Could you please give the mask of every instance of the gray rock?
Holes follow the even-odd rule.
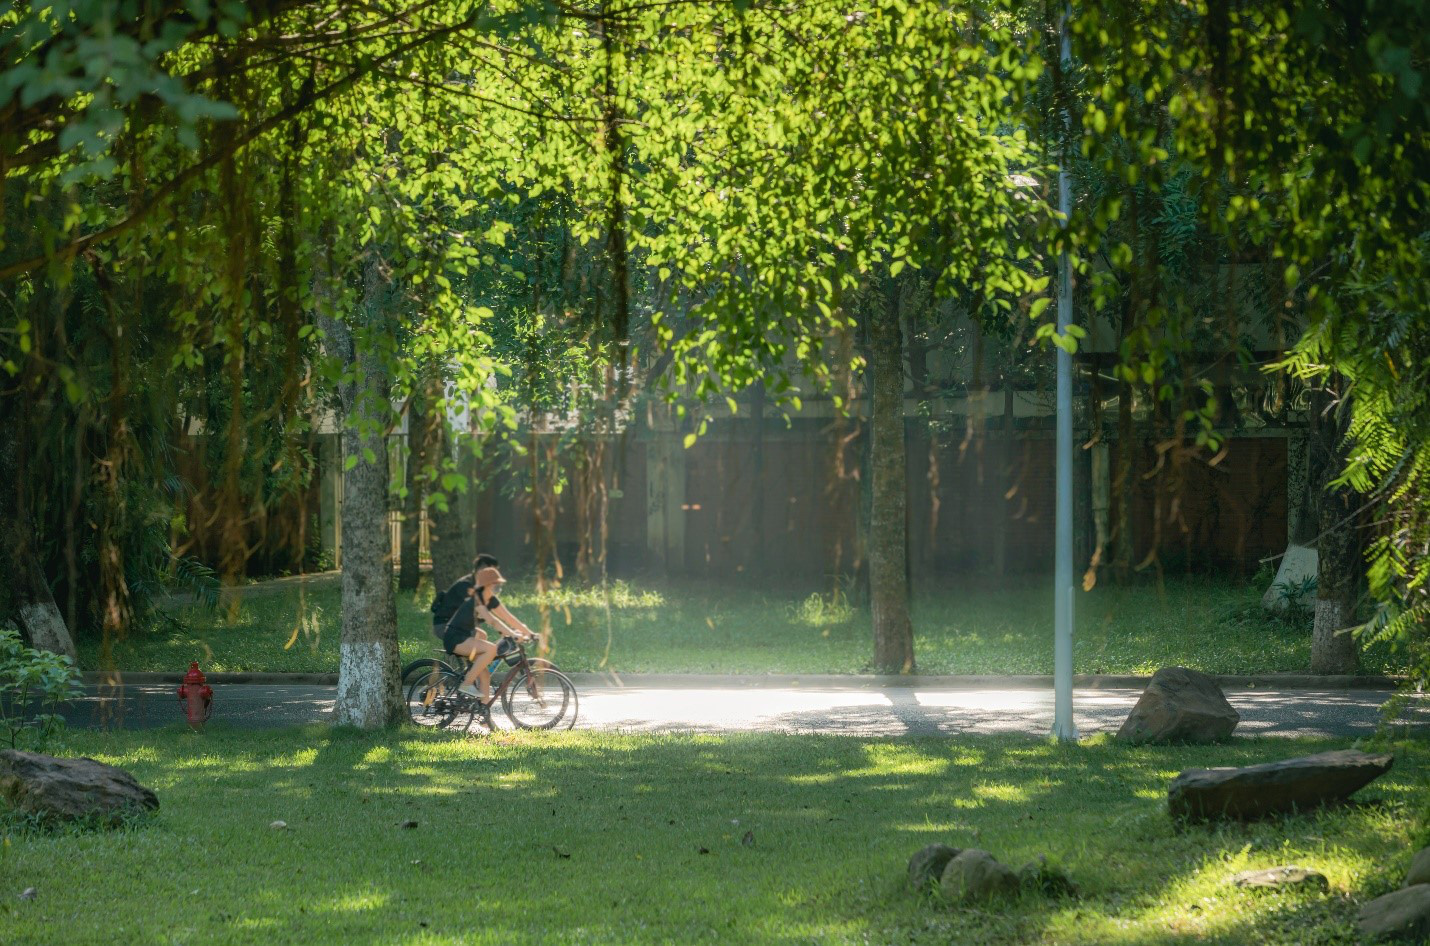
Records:
[[[1294,866],[1281,866],[1266,869],[1241,872],[1231,878],[1231,883],[1235,886],[1244,888],[1267,889],[1294,888],[1328,890],[1329,884],[1325,875],[1316,870]]]
[[[1192,769],[1181,772],[1170,784],[1168,790],[1169,813],[1174,817],[1192,820],[1217,819],[1252,819],[1269,815],[1311,809],[1327,803],[1341,801],[1391,768],[1394,756],[1387,754],[1370,754],[1352,750],[1340,750],[1241,768]]]
[[[128,816],[158,809],[158,801],[155,793],[140,784],[125,770],[86,758],[61,758],[19,750],[0,750],[0,797],[16,809],[48,821],[68,821],[91,819],[110,825],[119,824]]]
[[[1422,940],[1430,934],[1430,885],[1418,884],[1385,895],[1365,903],[1359,912],[1357,923],[1362,934],[1370,940]]]
[[[923,890],[938,882],[948,862],[961,853],[961,849],[938,843],[928,845],[916,852],[910,859],[908,865],[908,879],[909,887],[914,890]]]
[[[1080,888],[1062,869],[1049,863],[1045,855],[1039,855],[1038,859],[1021,866],[1016,873],[1020,885],[1023,890],[1053,897],[1076,897],[1080,895]]]
[[[1118,739],[1136,743],[1206,743],[1220,741],[1230,736],[1240,718],[1214,680],[1204,673],[1180,667],[1170,667],[1156,672],[1119,731]]]
[[[978,849],[968,849],[961,852],[946,865],[940,880],[940,888],[946,898],[957,903],[984,901],[1017,893],[1019,889],[1018,878],[1011,869],[997,861],[988,852]]]
[[[1406,887],[1430,883],[1430,848],[1424,848],[1416,853],[1413,857],[1411,865],[1407,873],[1404,883]]]

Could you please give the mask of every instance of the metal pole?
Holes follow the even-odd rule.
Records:
[[[1055,712],[1052,737],[1060,741],[1074,741],[1079,737],[1074,723],[1072,686],[1073,666],[1072,644],[1074,592],[1073,579],[1072,510],[1072,356],[1060,346],[1056,354],[1057,379],[1055,563],[1055,625],[1054,658]],[[1070,260],[1065,247],[1059,265],[1057,328],[1060,336],[1065,335],[1072,318]],[[1071,197],[1064,150],[1059,173],[1059,209],[1066,221],[1071,213]],[[1071,11],[1066,10],[1060,22],[1061,59],[1065,75],[1071,64],[1070,41],[1066,24]],[[1064,119],[1070,125],[1070,116],[1065,112]]]

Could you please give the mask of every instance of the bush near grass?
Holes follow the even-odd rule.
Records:
[[[114,833],[46,832],[11,824],[0,852],[0,941],[9,944],[215,943],[736,944],[1158,943],[1307,944],[1352,942],[1356,902],[1392,888],[1409,856],[1407,838],[1430,753],[1421,745],[1401,746],[1395,770],[1362,792],[1357,805],[1246,825],[1178,828],[1166,816],[1165,783],[1182,767],[1252,763],[1341,746],[1321,741],[1243,740],[1219,747],[1123,747],[1104,739],[1073,746],[1012,737],[912,740],[764,735],[515,734],[476,740],[410,730],[368,734],[314,727],[256,733],[215,728],[202,738],[178,730],[72,734],[70,749],[128,768],[161,796],[161,809],[150,821]],[[1045,853],[1083,888],[1077,901],[1026,895],[994,908],[963,910],[906,888],[905,865],[911,852],[932,841],[985,849],[1015,866]],[[1330,894],[1248,892],[1229,885],[1237,871],[1289,863],[1315,868],[1329,877]]]
[[[618,582],[605,589],[564,587],[548,594],[544,602],[557,662],[568,671],[695,673],[857,673],[867,671],[872,649],[868,612],[818,594],[750,590],[690,582],[638,587]],[[1309,666],[1310,623],[1267,615],[1259,608],[1260,588],[1226,580],[1173,579],[1160,589],[1154,585],[1104,586],[1078,594],[1074,660],[1077,673],[1150,673],[1163,666],[1181,665],[1211,673],[1305,672]],[[114,649],[118,668],[126,670],[181,670],[196,659],[209,671],[334,671],[337,666],[341,599],[337,583],[329,578],[309,585],[252,586],[235,598],[236,609],[173,609],[152,631],[136,633]],[[1046,580],[1025,580],[1003,586],[952,584],[913,599],[918,670],[933,674],[1035,674],[1052,672],[1051,590]],[[430,634],[427,591],[398,595],[398,623],[404,661],[432,653],[437,644]],[[530,588],[515,584],[502,597],[533,628],[542,625],[541,606]],[[1394,658],[1381,647],[1366,654],[1362,665],[1367,672],[1394,672]],[[90,640],[80,648],[83,667],[97,667],[98,643]]]

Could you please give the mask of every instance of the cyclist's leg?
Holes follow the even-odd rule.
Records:
[[[484,635],[472,637],[456,646],[453,651],[472,662],[462,681],[463,686],[476,684],[483,702],[489,701],[491,681],[489,666],[495,656],[497,645],[486,639]]]

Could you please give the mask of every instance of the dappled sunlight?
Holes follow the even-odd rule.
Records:
[[[336,912],[356,912],[380,909],[386,906],[391,900],[390,894],[374,890],[359,892],[354,892],[338,896],[320,905],[320,908]]]
[[[1284,744],[1250,741],[1210,747],[1126,747],[1103,739],[1072,747],[1021,737],[902,740],[736,734],[510,733],[493,740],[405,730],[374,736],[315,727],[254,734],[221,730],[198,742],[170,734],[80,734],[76,749],[104,754],[160,790],[163,805],[154,827],[117,836],[19,839],[9,862],[38,885],[64,885],[77,851],[177,894],[199,885],[176,874],[187,846],[203,837],[215,873],[201,881],[208,910],[253,918],[257,929],[300,936],[331,927],[351,943],[422,942],[481,942],[764,943],[1067,942],[1151,943],[1174,924],[1173,941],[1235,936],[1274,908],[1224,888],[1234,870],[1293,861],[1325,870],[1337,895],[1360,895],[1405,843],[1405,810],[1423,767],[1414,746],[1367,804],[1303,817],[1218,828],[1177,829],[1166,817],[1166,774],[1190,765],[1260,762]],[[1044,854],[1068,870],[1088,893],[1077,905],[1021,899],[1000,913],[960,912],[903,891],[904,863],[912,850],[935,841],[984,848],[1014,867]],[[466,872],[453,890],[450,863],[519,851],[523,881],[514,885],[487,871]],[[127,907],[121,891],[95,891],[94,916],[122,915],[131,930],[164,928],[165,907],[152,915]],[[474,805],[493,816],[490,826],[474,827]]]
[[[1027,790],[1019,786],[1007,783],[977,783],[972,788],[972,792],[979,801],[992,800],[1009,803],[1024,803],[1030,800],[1030,795]]]

